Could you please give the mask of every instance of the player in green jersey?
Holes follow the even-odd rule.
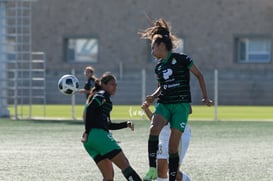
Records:
[[[116,90],[116,78],[108,73],[103,75],[100,81],[99,85],[96,85],[88,103],[86,107],[84,118],[85,124],[85,130],[83,135],[82,140],[84,147],[88,153],[93,159],[95,161],[103,176],[103,181],[112,181],[114,176],[112,162],[118,167],[120,168],[123,174],[127,180],[134,181],[141,181],[141,179],[135,171],[130,165],[128,160],[124,154],[122,150],[113,137],[109,130],[121,129],[123,128],[130,127],[133,131],[133,124],[130,122],[112,123],[110,117],[110,113],[112,109],[112,103],[110,97],[115,94]]]
[[[171,129],[171,133],[169,141],[169,181],[174,181],[178,172],[179,159],[178,148],[181,136],[187,124],[191,100],[190,83],[190,72],[194,74],[198,80],[201,89],[202,95],[201,101],[208,106],[212,106],[212,101],[208,98],[205,81],[202,74],[189,56],[184,54],[174,53],[172,51],[178,41],[178,38],[170,32],[170,28],[167,22],[163,19],[159,19],[155,21],[154,25],[140,32],[142,38],[151,40],[152,55],[159,61],[155,68],[155,73],[156,73],[159,86],[153,94],[146,97],[146,101],[150,104],[158,97],[158,103],[155,110],[150,129],[150,133],[148,143],[148,150],[149,164],[150,168],[147,174],[145,175],[144,180],[152,180],[156,169],[156,153],[158,149],[158,136],[162,128],[169,122]]]

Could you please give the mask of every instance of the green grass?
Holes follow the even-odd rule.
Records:
[[[273,120],[273,106],[219,106],[217,110],[218,112],[218,120]],[[141,110],[139,105],[114,105],[114,107],[111,116],[113,120],[126,120],[130,119],[135,120],[146,119]],[[72,105],[46,105],[45,110],[45,117],[52,119],[72,119]],[[193,106],[193,113],[190,117],[190,120],[214,120],[215,107],[197,106]],[[32,105],[32,117],[44,117],[44,107],[41,105]],[[22,115],[27,118],[29,114],[29,106],[18,106],[18,116]],[[83,105],[76,105],[74,109],[76,119],[81,119],[83,109]],[[14,116],[14,107],[9,105],[10,114]]]
[[[100,172],[90,157],[85,151],[80,141],[83,129],[82,122],[68,120],[70,121],[14,120],[4,119],[0,118],[0,158],[1,162],[0,167],[0,180],[11,180],[22,181],[29,180],[34,181],[39,180],[60,181],[58,180],[75,181],[95,181],[102,180]],[[182,169],[195,181],[264,181],[273,180],[273,156],[272,152],[273,144],[273,122],[269,121],[203,121],[189,121],[192,132],[192,137],[190,145],[183,164]],[[125,129],[113,132],[114,137],[118,140],[131,164],[142,177],[148,169],[147,147],[149,121],[135,121],[135,131],[131,132],[129,129]],[[115,180],[120,181],[125,180],[119,170],[115,166]]]

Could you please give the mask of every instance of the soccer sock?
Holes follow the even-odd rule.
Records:
[[[152,167],[156,168],[156,155],[158,148],[158,136],[151,135],[149,136],[148,145],[148,152],[149,162],[149,166]]]
[[[182,177],[182,181],[191,181],[191,179],[187,174],[183,172]]]
[[[162,178],[158,177],[157,180],[158,181],[168,181],[168,178]]]
[[[177,153],[169,154],[169,181],[175,181],[178,169],[179,163],[179,158],[178,151]]]
[[[128,167],[124,170],[122,172],[125,177],[128,181],[141,181],[141,178],[139,176],[132,167],[128,166],[130,167]]]

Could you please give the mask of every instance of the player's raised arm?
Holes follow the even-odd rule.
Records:
[[[159,95],[161,91],[161,87],[160,86],[153,92],[155,93],[151,93],[153,94],[147,96],[146,99],[146,101],[149,105],[153,103],[154,101]]]
[[[208,98],[206,86],[204,78],[202,74],[197,67],[193,64],[191,68],[190,69],[190,70],[196,77],[198,79],[202,94],[202,99],[201,101],[208,106],[211,106],[212,104],[212,100],[211,100]]]
[[[153,114],[149,108],[149,104],[145,101],[142,105],[141,107],[142,109],[145,113],[149,120],[151,121],[152,117]]]

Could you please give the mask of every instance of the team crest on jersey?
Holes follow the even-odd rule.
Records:
[[[174,65],[177,63],[176,59],[173,59],[172,62],[173,66]]]
[[[190,56],[186,56],[186,59],[190,61],[192,61],[192,60]]]
[[[167,70],[163,70],[163,78],[166,80],[170,78],[170,77],[173,73],[172,69],[165,69]]]

